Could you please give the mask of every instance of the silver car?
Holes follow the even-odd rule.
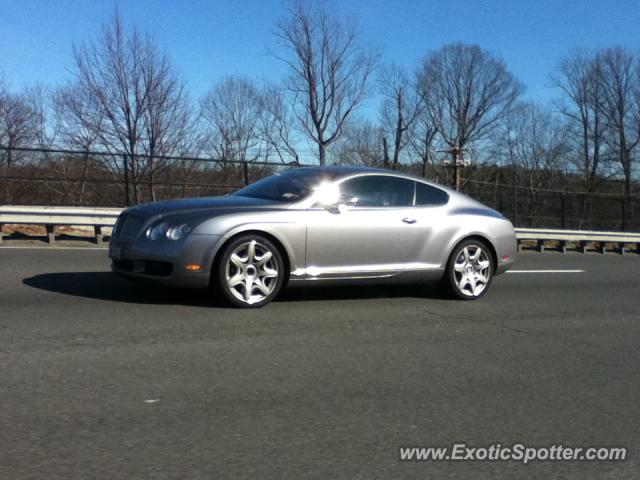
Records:
[[[312,167],[292,169],[263,179],[232,194],[221,197],[183,199],[141,205],[125,209],[115,225],[109,251],[113,271],[126,277],[149,280],[182,287],[211,287],[233,305],[241,307],[261,307],[274,299],[283,286],[316,283],[338,284],[390,279],[418,282],[440,279],[455,297],[467,300],[476,299],[485,294],[494,276],[507,270],[513,263],[517,251],[513,225],[499,213],[465,195],[413,176],[379,169],[352,167]]]

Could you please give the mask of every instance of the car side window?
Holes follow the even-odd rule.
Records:
[[[413,205],[414,189],[414,182],[410,180],[395,177],[378,175],[368,175],[348,180],[341,184],[341,202],[350,205],[362,207],[407,207]]]
[[[443,205],[448,202],[449,196],[445,191],[420,182],[416,182],[416,187],[415,206],[432,206]]]

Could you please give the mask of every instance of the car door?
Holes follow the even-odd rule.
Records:
[[[317,278],[350,277],[392,275],[403,269],[415,246],[418,231],[413,212],[414,181],[386,175],[365,175],[348,179],[340,183],[340,199],[338,208],[327,209],[319,206],[313,207],[308,211],[307,222],[306,272],[309,276]]]
[[[447,221],[447,204],[450,198],[446,191],[431,185],[417,181],[416,186],[413,217],[415,218],[418,232],[418,241],[412,255],[408,262],[416,269],[427,269],[439,266],[441,262],[443,252],[447,247],[447,241],[453,233],[448,230],[454,227]]]

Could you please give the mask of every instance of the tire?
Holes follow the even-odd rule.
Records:
[[[271,302],[277,295],[282,287],[285,276],[285,265],[278,248],[268,239],[258,234],[247,234],[235,238],[225,246],[219,260],[214,267],[215,286],[225,300],[232,305],[241,308],[259,308]]]
[[[495,263],[489,247],[485,242],[475,239],[470,239],[463,241],[455,247],[449,259],[443,280],[448,290],[455,298],[463,300],[475,300],[483,296],[489,288],[495,271]]]

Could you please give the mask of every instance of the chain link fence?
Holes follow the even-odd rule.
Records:
[[[0,178],[2,185],[0,192],[0,202],[4,204],[82,206],[123,206],[140,203],[193,196],[211,196],[225,194],[291,165],[267,161],[246,162],[236,159],[219,159],[183,156],[158,156],[130,155],[115,153],[60,149],[14,148],[0,147]]]
[[[638,203],[640,199],[632,197],[630,203],[623,196],[602,194],[586,194],[575,192],[540,192],[536,193],[516,191],[504,192],[510,188],[506,186],[500,193],[492,193],[480,192],[469,189],[465,193],[502,213],[518,227],[613,231],[640,231],[640,215],[633,205]]]
[[[282,169],[306,165],[265,161],[245,162],[236,158],[221,159],[181,156],[155,156],[151,158],[141,155],[133,157],[117,153],[55,149],[0,147],[0,203],[7,205],[46,205],[120,207],[132,204],[183,197],[223,195]],[[570,229],[640,231],[640,212],[635,207],[640,201],[637,197],[626,198],[616,194],[588,194],[577,192],[531,191],[519,186],[501,184],[490,189],[481,189],[477,183],[464,183],[463,192],[500,211],[519,227],[532,227]],[[407,165],[405,170],[415,170]]]

